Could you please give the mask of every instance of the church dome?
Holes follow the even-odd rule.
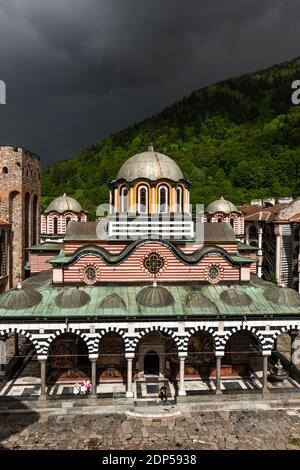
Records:
[[[137,179],[138,178],[146,178],[152,181],[155,181],[162,178],[178,181],[184,178],[179,166],[169,157],[163,154],[154,151],[153,147],[149,145],[148,151],[137,154],[129,158],[121,167],[117,175],[117,179],[124,179],[128,181]]]
[[[293,307],[297,307],[300,306],[300,295],[294,290],[290,288],[280,287],[274,285],[265,290],[264,294],[263,294],[266,299],[272,302]]]
[[[85,306],[90,300],[90,296],[85,292],[79,289],[73,288],[71,288],[64,291],[57,295],[56,299],[55,297],[55,302],[58,307],[67,309],[78,308]]]
[[[21,286],[11,290],[1,296],[0,301],[0,308],[4,308],[12,310],[17,310],[31,308],[39,304],[43,298],[41,294],[33,288],[27,287],[23,287]]]
[[[150,286],[144,288],[137,294],[136,299],[139,304],[146,307],[150,307],[154,308],[165,307],[172,305],[175,301],[171,293],[165,288],[161,286],[154,285]]]
[[[70,211],[78,213],[83,211],[82,207],[81,206],[78,201],[75,200],[75,199],[64,194],[64,195],[53,200],[48,206],[45,212],[47,213],[48,212],[55,211],[59,213],[63,213],[67,211]]]
[[[252,300],[250,296],[244,292],[238,289],[233,288],[222,291],[220,295],[220,299],[226,304],[230,306],[237,307],[244,307],[249,306],[252,302]]]
[[[116,292],[105,297],[102,301],[100,305],[100,308],[107,309],[116,309],[127,310],[127,308],[125,302],[122,297],[118,294]]]
[[[235,205],[229,201],[225,200],[223,196],[218,200],[216,200],[212,202],[207,206],[206,211],[207,212],[211,214],[218,212],[222,212],[228,214],[232,212],[237,211],[237,209]]]
[[[191,309],[193,313],[199,313],[208,311],[212,313],[218,313],[218,310],[216,306],[213,302],[200,292],[192,292],[187,295],[186,300],[186,306]]]

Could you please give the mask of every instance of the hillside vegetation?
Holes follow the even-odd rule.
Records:
[[[65,192],[79,200],[83,207],[94,214],[98,204],[108,201],[108,182],[116,177],[119,168],[127,158],[146,149],[150,140],[154,141],[155,149],[172,157],[180,166],[186,178],[192,182],[191,202],[207,204],[222,195],[236,204],[248,202],[252,198],[259,198],[273,196],[300,196],[300,106],[296,106],[291,103],[291,83],[300,77],[300,58],[256,73],[229,79],[194,92],[189,96],[167,108],[160,113],[85,149],[76,157],[51,165],[42,171],[42,204],[44,208],[51,199]]]

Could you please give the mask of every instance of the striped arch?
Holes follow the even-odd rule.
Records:
[[[144,338],[147,334],[155,331],[159,332],[163,332],[169,335],[174,341],[177,347],[178,352],[184,351],[183,350],[183,348],[182,339],[177,336],[174,331],[165,327],[159,326],[154,326],[147,328],[139,332],[137,337],[134,338],[131,342],[130,347],[130,351],[135,351],[138,344],[140,340]]]
[[[195,334],[203,331],[208,333],[211,335],[213,342],[213,346],[215,350],[219,348],[220,346],[220,338],[218,334],[217,328],[210,327],[206,325],[195,327],[194,327],[190,329],[190,330],[186,332],[186,336],[184,339],[183,343],[184,351],[188,351],[188,344],[191,337]]]
[[[289,325],[280,327],[276,330],[273,333],[269,339],[270,342],[272,342],[272,349],[274,348],[274,344],[277,339],[281,334],[286,333],[287,333],[292,330],[296,330],[299,331],[300,329],[300,325],[292,324]]]
[[[100,344],[101,341],[104,336],[110,333],[116,333],[120,335],[123,339],[124,340],[125,352],[127,352],[130,348],[130,341],[126,335],[127,335],[127,333],[124,329],[112,326],[102,330],[98,332],[98,337],[94,340],[93,345],[93,352],[94,354],[98,353]]]
[[[57,330],[53,333],[49,335],[48,336],[44,343],[43,352],[42,350],[43,355],[48,355],[50,347],[54,340],[60,336],[66,333],[71,333],[75,335],[80,337],[85,343],[88,349],[89,354],[92,354],[93,350],[93,339],[89,338],[86,334],[81,331],[74,328],[69,327],[69,328],[65,327],[63,329]]]
[[[0,329],[0,336],[5,334],[12,333],[17,333],[25,337],[30,340],[30,342],[34,345],[36,352],[38,355],[41,354],[42,349],[41,348],[39,342],[34,337],[31,333],[18,327],[10,327],[8,328]]]
[[[259,342],[259,344],[261,348],[261,350],[269,349],[268,342],[265,337],[261,334],[259,330],[254,327],[245,325],[246,326],[240,326],[234,327],[230,330],[228,332],[227,330],[225,335],[220,337],[220,350],[221,350],[225,351],[225,348],[228,341],[230,337],[234,334],[238,332],[247,331],[251,332],[256,338]]]

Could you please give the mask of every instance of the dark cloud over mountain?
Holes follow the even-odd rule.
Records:
[[[231,76],[269,66],[299,56],[300,30],[298,20],[300,13],[300,0],[40,0],[2,0],[0,6],[0,79],[5,80],[7,87],[7,104],[0,106],[0,143],[24,146],[40,154],[44,164],[75,155],[82,149],[121,129],[154,113],[202,86]]]

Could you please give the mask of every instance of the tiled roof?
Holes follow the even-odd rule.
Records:
[[[97,229],[98,221],[88,222],[73,222],[73,221],[68,224],[65,237],[65,241],[90,241],[92,242],[100,240],[97,234]],[[224,223],[204,223],[204,238],[205,242],[223,242],[238,243],[236,238],[233,230],[230,224]],[[103,238],[103,234],[101,231],[101,239],[110,240],[106,234]]]
[[[277,215],[280,210],[288,206],[288,204],[276,204],[273,206],[264,206],[248,205],[240,207],[239,206],[239,210],[244,214],[245,221],[273,221],[277,220]]]

